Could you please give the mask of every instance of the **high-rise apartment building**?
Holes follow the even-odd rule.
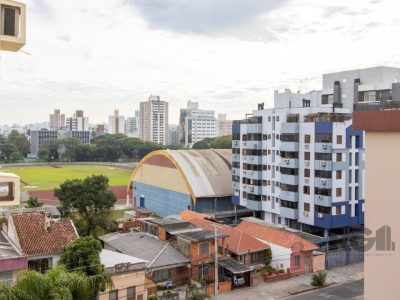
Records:
[[[121,134],[125,134],[125,117],[119,114],[119,110],[114,110],[114,115],[110,116],[109,115],[108,129],[108,133],[112,134],[116,134],[120,133]]]
[[[60,109],[55,109],[53,114],[50,114],[49,117],[49,124],[50,130],[57,130],[65,127],[65,114],[61,114]]]
[[[232,133],[232,120],[227,120],[226,114],[218,114],[218,136],[224,136],[231,135]]]
[[[66,121],[66,127],[68,130],[75,131],[79,130],[80,131],[85,131],[89,130],[89,118],[84,116],[84,111],[82,110],[77,110],[73,116],[74,117],[67,118]]]
[[[130,137],[139,137],[139,111],[137,110],[136,109],[135,114],[133,117],[127,117],[126,122],[126,134]]]
[[[168,145],[179,145],[180,143],[180,132],[179,125],[174,124],[170,124],[169,126],[168,124]]]
[[[147,141],[151,141],[163,145],[167,145],[168,139],[168,102],[161,100],[159,96],[150,96],[148,100],[144,102],[140,102],[140,123],[139,128],[140,134],[140,138]]]
[[[323,234],[329,243],[333,239],[332,232],[347,234],[352,226],[356,226],[364,223],[364,150],[365,140],[363,131],[354,130],[352,124],[352,112],[353,104],[359,102],[376,103],[384,99],[389,100],[398,93],[400,70],[395,68],[378,67],[368,69],[348,71],[323,75],[323,91],[314,91],[306,94],[292,93],[288,90],[283,93],[274,92],[274,108],[265,109],[261,103],[251,116],[241,121],[235,121],[233,125],[233,166],[232,170],[234,194],[233,203],[255,210],[257,216],[269,222],[303,230]]]
[[[188,101],[186,109],[181,109],[180,113],[181,135],[184,139],[184,143],[186,147],[192,147],[194,143],[198,142],[206,138],[213,138],[218,136],[218,123],[215,117],[215,111],[211,110],[205,110],[199,109],[199,106],[197,102]]]

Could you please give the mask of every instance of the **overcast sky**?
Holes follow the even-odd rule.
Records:
[[[242,118],[262,101],[270,107],[274,89],[308,90],[321,88],[321,74],[341,70],[379,65],[400,66],[400,43],[398,37],[400,31],[399,0],[393,0],[138,0],[26,0],[28,13],[26,50],[30,54],[1,52],[0,71],[0,124],[48,121],[48,113],[57,107],[69,116],[77,109],[83,109],[92,123],[106,121],[115,108],[128,117],[150,94],[157,95],[170,103],[170,124],[177,123],[179,110],[189,99],[200,102],[200,107],[227,113],[230,119]]]

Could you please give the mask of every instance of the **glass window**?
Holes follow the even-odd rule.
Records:
[[[342,144],[342,135],[337,135],[337,136],[336,140],[337,144]]]
[[[12,272],[3,272],[1,273],[0,274],[0,282],[5,282],[11,284],[12,282]]]
[[[110,291],[109,294],[109,300],[118,300],[118,290],[112,290],[114,291]]]
[[[340,188],[336,188],[336,197],[341,197],[342,195],[342,189]]]
[[[340,170],[336,171],[336,179],[342,179],[342,172],[343,171]]]
[[[127,290],[127,300],[135,300],[135,288],[133,285],[132,287],[128,287]]]
[[[299,267],[300,265],[300,255],[296,255],[294,258],[294,265],[295,267]]]
[[[336,161],[341,162],[342,160],[342,153],[336,153]]]
[[[308,203],[304,203],[304,210],[305,212],[309,212],[310,210],[310,204]]]
[[[311,136],[309,135],[305,135],[304,138],[304,142],[306,143],[310,143],[311,141]]]
[[[210,243],[207,242],[199,244],[199,255],[205,255],[209,254],[209,244]]]
[[[304,159],[306,160],[310,160],[310,152],[304,152]]]
[[[306,177],[310,177],[310,169],[304,169],[304,176]]]
[[[308,186],[303,186],[303,193],[306,194],[310,194],[310,187]]]
[[[340,209],[343,207],[339,206],[336,206],[336,215],[338,215],[342,214],[342,210]]]

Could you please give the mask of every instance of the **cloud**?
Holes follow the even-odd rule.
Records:
[[[210,34],[216,34],[225,33],[241,25],[251,22],[256,18],[281,6],[288,1],[282,0],[248,0],[244,1],[240,0],[145,0],[126,0],[139,10],[141,14],[150,26],[157,29],[168,30],[183,33]]]

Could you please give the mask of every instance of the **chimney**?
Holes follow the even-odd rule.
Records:
[[[52,222],[51,214],[49,213],[45,213],[45,220],[44,229],[46,232],[50,232],[51,228],[51,220]]]

